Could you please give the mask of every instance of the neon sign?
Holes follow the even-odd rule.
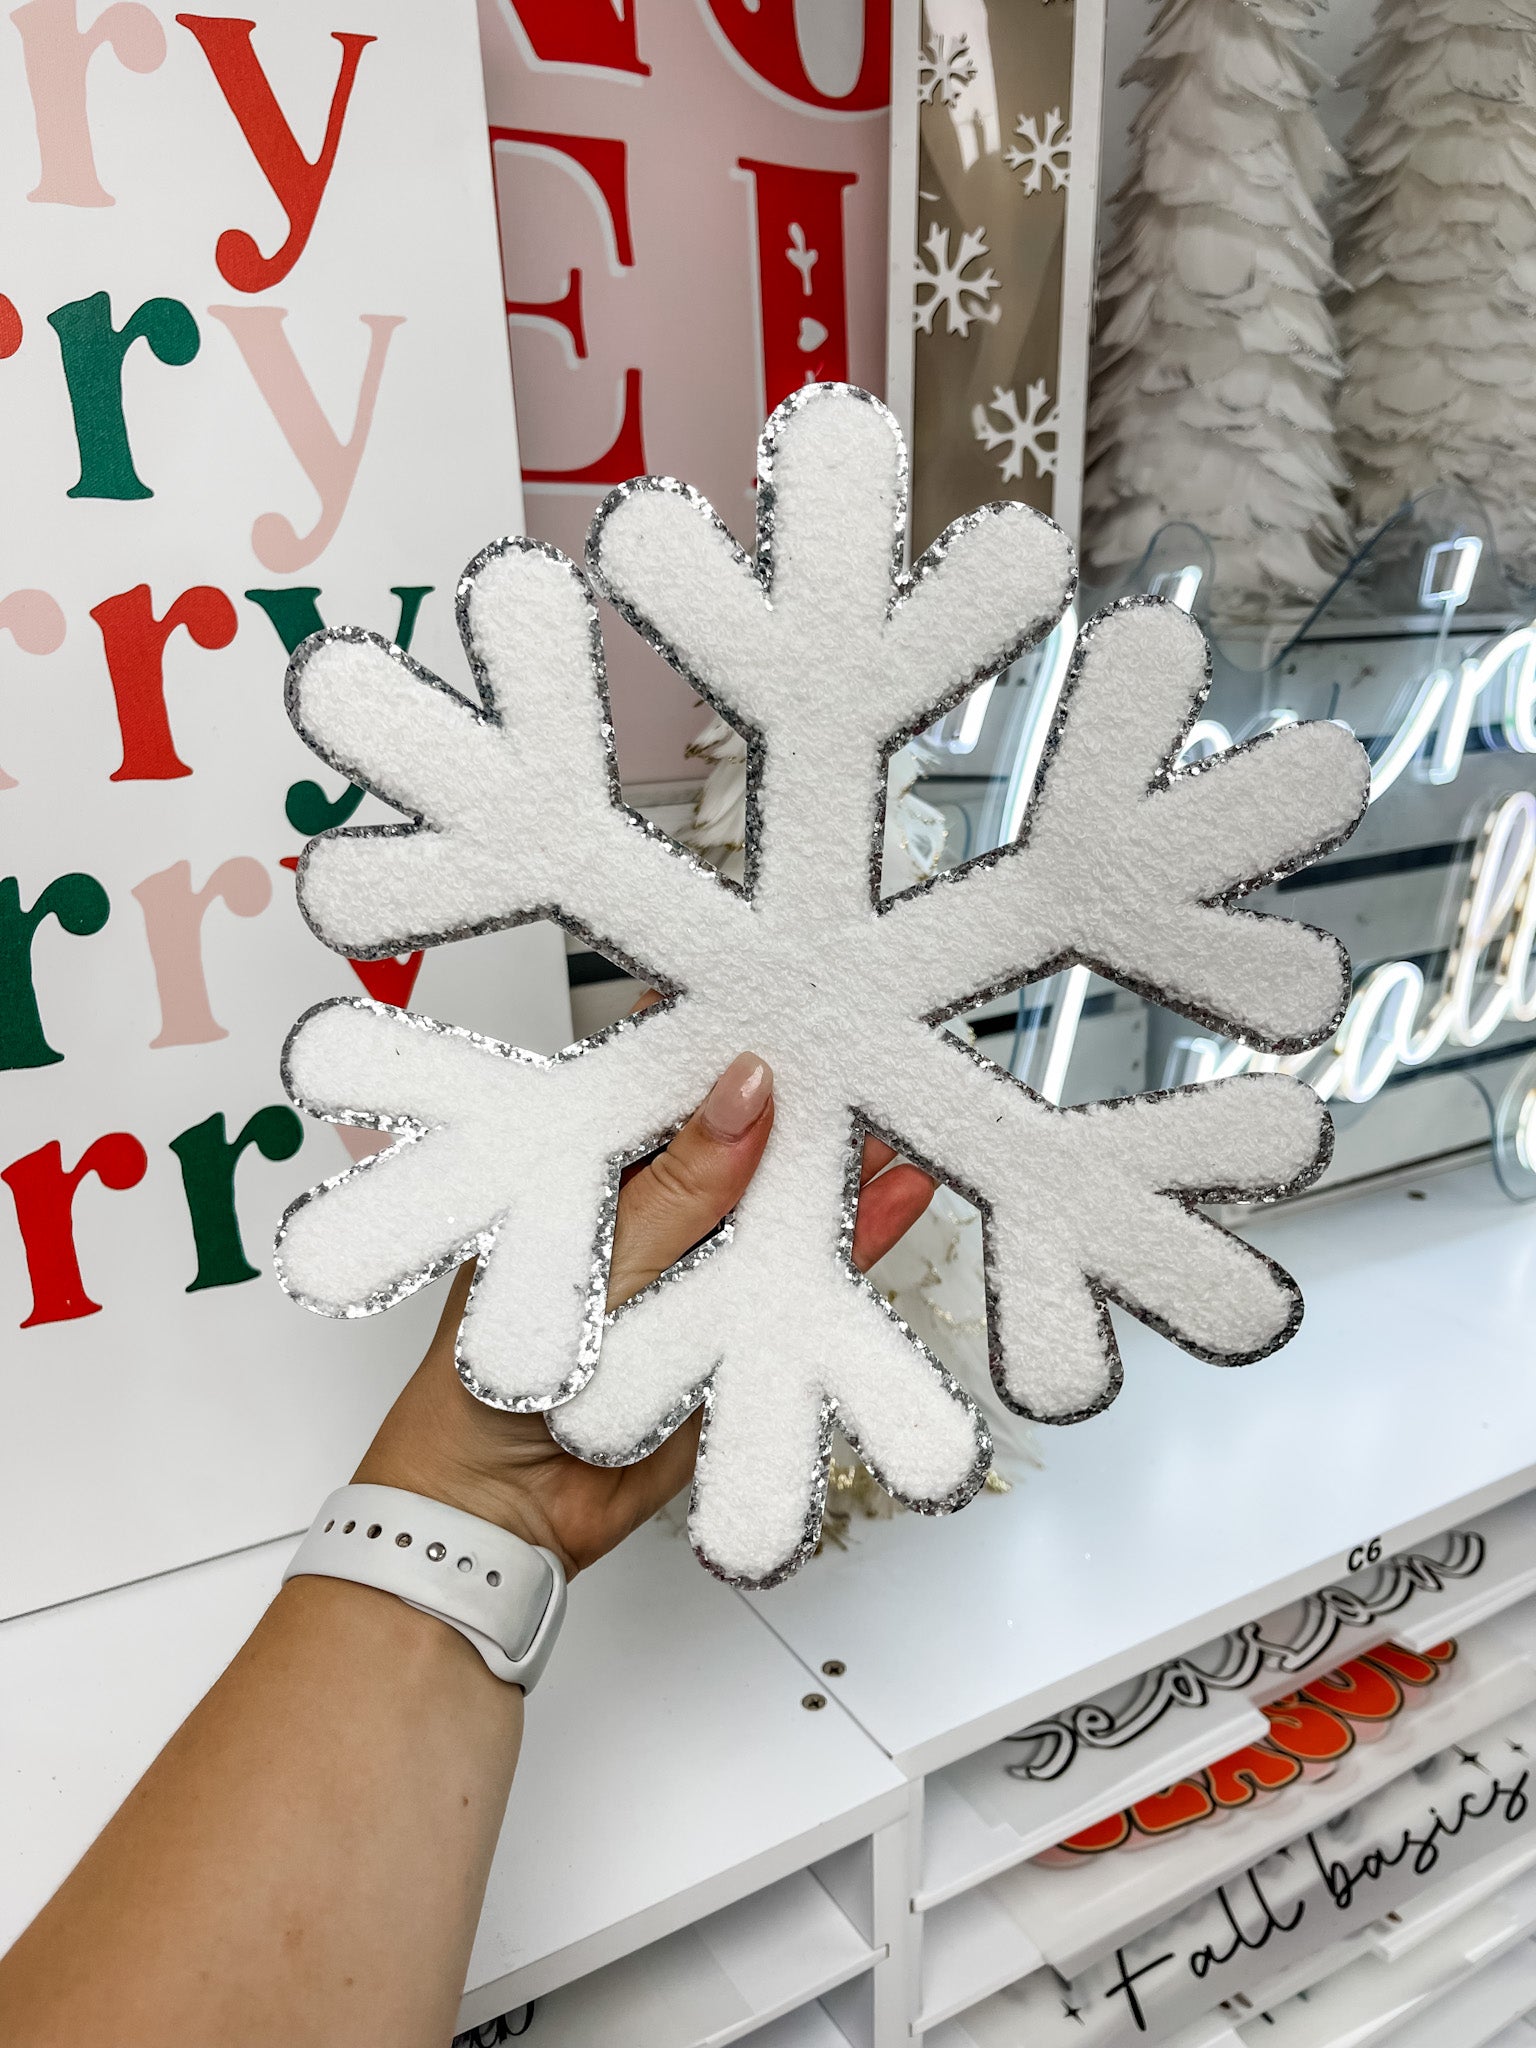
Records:
[[[1426,1009],[1427,979],[1414,961],[1395,960],[1376,967],[1356,988],[1338,1033],[1332,1042],[1305,1053],[1276,1058],[1212,1039],[1189,1040],[1187,1081],[1213,1079],[1245,1071],[1280,1071],[1303,1076],[1325,1101],[1335,1097],[1360,1104],[1373,1099],[1396,1069],[1422,1067],[1448,1046],[1472,1049],[1484,1044],[1505,1021],[1536,1021],[1536,987],[1532,986],[1531,957],[1536,944],[1536,796],[1521,790],[1502,800],[1482,829],[1457,914],[1457,930],[1436,990]],[[1484,967],[1485,956],[1496,946],[1499,954],[1491,972]]]

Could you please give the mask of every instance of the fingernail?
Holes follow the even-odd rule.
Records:
[[[702,1106],[702,1121],[716,1137],[726,1140],[735,1140],[745,1133],[761,1114],[772,1092],[773,1076],[771,1067],[757,1055],[749,1052],[738,1056],[715,1083]]]

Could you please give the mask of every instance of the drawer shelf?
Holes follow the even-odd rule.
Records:
[[[1477,1518],[1475,1526],[1487,1545],[1484,1560],[1476,1574],[1466,1580],[1448,1584],[1440,1592],[1416,1595],[1391,1638],[1409,1648],[1422,1651],[1448,1636],[1456,1636],[1536,1594],[1536,1494],[1526,1494]]]
[[[1020,1747],[1005,1740],[944,1769],[927,1782],[925,1793],[923,1872],[916,1902],[920,1909],[931,1908],[1041,1852],[1120,1808],[1265,1735],[1268,1723],[1244,1694],[1216,1695],[1202,1709],[1176,1709],[1130,1747],[1082,1752],[1057,1780],[1033,1781],[1010,1776],[1007,1767],[1019,1758]]]
[[[848,2037],[835,2023],[819,2000],[800,2008],[774,2021],[745,2037],[747,2048],[849,2048]],[[1536,2048],[1536,2037],[1531,2046]]]
[[[1387,2042],[1401,2048],[1478,2048],[1536,2003],[1536,1877],[1527,1875],[1392,1963],[1368,1954],[1305,1993],[1255,2011],[1236,2025],[1237,2039],[1249,2048],[1369,2048]]]
[[[1041,1953],[1004,1905],[985,1888],[964,1894],[924,1916],[919,2031],[930,2029],[1041,1967]]]
[[[802,1871],[550,1994],[536,2003],[538,2048],[723,2048],[748,2039],[765,2048],[838,2048],[845,2038],[815,2000],[872,1967],[883,1952],[871,1949],[810,1871]]]
[[[1512,1626],[1527,1603],[1518,1646],[1536,1656],[1536,1494],[1483,1515],[1464,1534],[1482,1545],[1471,1573],[1448,1572],[1442,1585],[1412,1585],[1397,1607],[1361,1627],[1337,1621],[1324,1650],[1292,1671],[1264,1670],[1240,1691],[1212,1690],[1199,1706],[1175,1695],[1142,1735],[1103,1748],[1081,1741],[1067,1767],[1052,1779],[1027,1779],[1018,1768],[1031,1751],[1018,1739],[1003,1739],[934,1773],[926,1786],[923,1867],[914,1902],[920,1911],[935,1907],[1267,1733],[1261,1707],[1388,1639],[1422,1651],[1495,1615]],[[1263,1637],[1279,1643],[1303,1640],[1317,1629],[1316,1602],[1301,1601],[1262,1620]],[[1156,1672],[1082,1704],[1100,1709],[1104,1725],[1125,1720],[1132,1702],[1143,1712]],[[1359,1571],[1344,1587],[1379,1603],[1390,1562]],[[1190,1654],[1195,1669],[1232,1669],[1231,1654],[1220,1640]]]
[[[1504,1892],[1536,1866],[1536,1843],[1528,1838],[1515,1842],[1439,1884],[1428,1887],[1366,1930],[1371,1952],[1388,1962],[1400,1959],[1484,1902]]]
[[[1422,1761],[1536,1699],[1536,1666],[1491,1628],[1465,1638],[1455,1663],[1440,1681],[1445,1689],[1420,1701],[1382,1740],[1356,1746],[1328,1776],[1295,1785],[1268,1803],[1201,1826],[1139,1851],[1108,1853],[1077,1869],[1028,1864],[1006,1872],[986,1887],[1060,1973],[1070,1978],[1116,1946],[1157,1924],[1234,1875],[1348,1808]]]
[[[1478,1970],[1472,1977],[1389,2033],[1385,2039],[1394,2048],[1484,2048],[1536,2005],[1536,1943],[1527,1937],[1514,1949]]]

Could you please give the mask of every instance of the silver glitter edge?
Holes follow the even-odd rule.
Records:
[[[300,1032],[321,1012],[340,1007],[389,1018],[395,1025],[471,1044],[483,1052],[529,1067],[551,1069],[566,1065],[622,1030],[636,1028],[666,1004],[618,1021],[596,1037],[552,1055],[540,1055],[474,1031],[367,998],[336,997],[310,1007],[291,1027],[280,1054],[279,1071],[285,1091],[295,1108],[331,1123],[387,1131],[403,1144],[419,1142],[435,1129],[411,1118],[336,1107],[305,1096],[292,1073],[292,1051]],[[659,1129],[609,1162],[591,1254],[575,1368],[550,1394],[510,1400],[481,1381],[455,1345],[455,1367],[466,1388],[484,1404],[509,1413],[542,1413],[570,1399],[592,1378],[600,1348],[619,1188],[624,1168],[664,1145],[681,1126],[677,1124]],[[375,1169],[398,1150],[399,1145],[358,1162],[302,1192],[285,1208],[274,1237],[273,1256],[278,1285],[298,1305],[329,1319],[356,1320],[388,1310],[470,1259],[486,1257],[497,1244],[501,1224],[494,1222],[467,1236],[452,1250],[357,1303],[340,1309],[318,1300],[291,1282],[280,1257],[293,1217],[317,1197]],[[477,1271],[466,1306],[460,1334],[481,1279]]]
[[[1200,1213],[1201,1204],[1242,1201],[1257,1207],[1270,1205],[1310,1187],[1328,1166],[1334,1150],[1334,1123],[1321,1103],[1318,1148],[1313,1158],[1286,1182],[1246,1187],[1165,1188],[1153,1192],[1179,1204],[1201,1227],[1233,1239],[1266,1267],[1280,1292],[1290,1298],[1291,1310],[1277,1335],[1259,1347],[1231,1354],[1216,1352],[1180,1334],[1176,1326],[1122,1290],[1110,1288],[1094,1275],[1082,1274],[1096,1305],[1106,1373],[1104,1394],[1081,1408],[1056,1414],[1035,1409],[1011,1396],[1004,1380],[1000,1304],[990,1246],[993,1205],[985,1196],[908,1150],[905,1154],[936,1179],[945,1180],[981,1212],[983,1227],[983,1279],[988,1329],[988,1364],[993,1384],[1004,1406],[1036,1423],[1066,1426],[1091,1418],[1113,1403],[1123,1383],[1123,1366],[1108,1307],[1113,1302],[1158,1334],[1203,1362],[1229,1368],[1254,1363],[1284,1347],[1296,1333],[1304,1317],[1304,1300],[1295,1279],[1270,1256]],[[1230,1087],[1268,1081],[1268,1074],[1243,1074],[1180,1088],[1156,1090],[1064,1108],[1041,1104],[1060,1116],[1112,1114],[1131,1105],[1195,1094],[1211,1087]],[[1042,1102],[1027,1085],[957,1038],[956,1050],[1002,1082]]]

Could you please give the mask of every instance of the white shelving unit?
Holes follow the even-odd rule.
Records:
[[[898,2048],[1017,2048],[1020,1987],[1106,1951],[1429,1755],[1536,1697],[1536,1265],[1531,1214],[1506,1205],[1482,1167],[1353,1201],[1347,1231],[1326,1205],[1261,1219],[1252,1233],[1299,1276],[1308,1322],[1287,1352],[1242,1373],[1216,1373],[1133,1327],[1123,1330],[1126,1390],[1104,1417],[1044,1438],[1045,1470],[949,1519],[872,1522],[773,1594],[740,1597],[697,1568],[684,1541],[658,1523],[577,1582],[561,1650],[530,1707],[525,1749],[465,1988],[463,2027],[528,2006],[531,2048]],[[1331,1775],[1145,1850],[1062,1870],[1031,1862],[1046,1846],[1262,1735],[1261,1705],[1308,1675],[1266,1671],[1244,1690],[1173,1708],[1147,1736],[1089,1754],[1052,1782],[1009,1776],[1010,1736],[1344,1578],[1373,1543],[1385,1557],[1472,1526],[1487,1543],[1477,1571],[1414,1594],[1379,1625],[1341,1626],[1318,1670],[1387,1639],[1427,1645],[1456,1634],[1461,1654],[1377,1743],[1361,1743]],[[287,1540],[0,1626],[0,1945],[19,1932],[244,1637],[277,1583]],[[1383,1921],[1296,1961],[1259,1995],[1312,2013],[1369,1980],[1434,1983],[1441,2015],[1490,2039],[1536,2003],[1519,1976],[1536,1947],[1510,1920],[1510,1900],[1536,1893],[1536,1852],[1526,1840],[1407,1900]],[[1179,2034],[1176,2048],[1290,2048],[1245,1997]],[[1476,1923],[1488,1936],[1474,1970],[1464,1935]]]
[[[909,1786],[838,1706],[806,1711],[807,1676],[735,1595],[697,1567],[685,1542],[653,1524],[574,1586],[560,1654],[530,1705],[524,1751],[471,1962],[460,2024],[468,2027],[525,2004],[729,1908],[718,1965],[743,2002],[730,2010],[724,1987],[711,2026],[771,2019],[862,1973],[865,2006],[890,1938],[874,1932],[877,1885],[910,1802]],[[0,1947],[7,1946],[71,1866],[163,1742],[228,1660],[274,1591],[291,1545],[285,1541],[0,1627],[0,1842]],[[665,2033],[658,2018],[656,2041],[733,2040],[735,2032]],[[826,1869],[838,1903],[806,1872],[816,1862]],[[837,1852],[851,1850],[862,1865],[838,1867]]]
[[[655,1523],[572,1586],[572,1610],[554,1663],[530,1706],[525,1747],[472,1958],[465,2023],[510,2009],[902,1821],[909,1789],[843,1712],[806,1710],[807,1675],[759,1628],[738,1598],[699,1569],[685,1540]],[[557,1875],[528,1855],[528,1842],[560,1844]],[[761,1768],[764,1755],[783,1760],[771,1773]]]
[[[989,1896],[1029,1932],[1044,1958],[1066,1976],[1073,1976],[1104,1954],[1354,1805],[1401,1774],[1536,1699],[1536,1668],[1518,1648],[1504,1646],[1490,1624],[1486,1636],[1465,1639],[1443,1694],[1435,1691],[1401,1717],[1387,1739],[1355,1747],[1327,1776],[1297,1783],[1272,1801],[1233,1812],[1214,1825],[1195,1827],[1136,1853],[1104,1855],[1073,1870],[1025,1863],[984,1887]]]

